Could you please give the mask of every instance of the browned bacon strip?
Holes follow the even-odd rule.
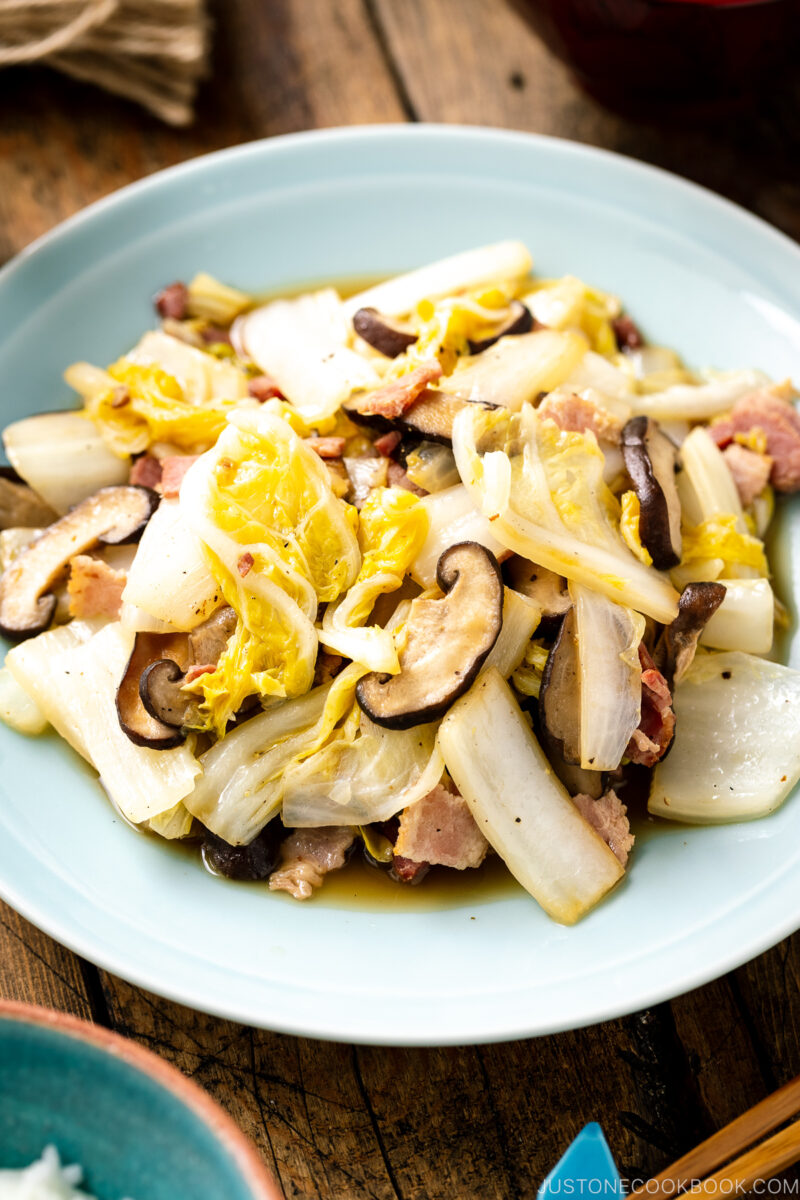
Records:
[[[437,381],[442,376],[442,367],[436,359],[424,363],[419,367],[398,379],[391,381],[358,399],[358,411],[363,415],[378,414],[389,419],[399,417],[412,406],[428,385]]]
[[[625,753],[632,762],[651,767],[662,758],[674,736],[675,720],[670,689],[665,678],[656,668],[644,644],[639,645],[639,655],[642,671],[642,689],[641,718],[639,726],[631,738]]]
[[[164,497],[168,499],[177,498],[184,478],[189,469],[197,460],[198,456],[186,455],[169,457],[161,459],[162,473],[161,485]]]
[[[597,799],[582,793],[573,797],[573,802],[584,817],[600,835],[623,865],[626,866],[629,854],[634,842],[634,837],[631,833],[626,806],[622,803],[614,790],[610,789]]]
[[[77,555],[70,561],[70,575],[67,585],[69,600],[69,610],[72,617],[84,619],[103,617],[115,620],[119,617],[122,603],[122,593],[127,581],[126,571],[115,570],[102,560],[86,555]]]
[[[289,891],[296,899],[306,899],[321,885],[326,874],[343,866],[349,849],[354,840],[354,833],[351,827],[329,827],[298,829],[291,832],[281,846],[281,863],[269,878],[269,889]]]
[[[800,415],[791,402],[792,390],[789,385],[777,385],[776,387],[759,389],[740,398],[730,413],[709,425],[709,432],[721,448],[733,442],[736,434],[748,435],[762,433],[766,441],[766,450],[772,461],[770,481],[779,492],[794,492],[800,490]]]

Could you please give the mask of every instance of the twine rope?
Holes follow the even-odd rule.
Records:
[[[41,62],[74,77],[95,84],[140,103],[166,122],[177,125],[189,124],[193,117],[193,105],[197,84],[208,68],[208,26],[204,0],[0,0],[0,67]]]

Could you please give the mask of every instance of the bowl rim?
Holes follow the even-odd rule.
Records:
[[[67,1012],[21,1001],[0,999],[0,1023],[7,1022],[49,1030],[77,1042],[87,1044],[100,1050],[146,1076],[168,1092],[206,1126],[216,1140],[226,1150],[251,1193],[253,1200],[283,1200],[283,1191],[265,1165],[254,1143],[244,1133],[232,1117],[195,1082],[184,1075],[178,1068],[136,1042],[104,1026],[92,1023]]]
[[[710,189],[660,168],[617,152],[543,134],[465,125],[387,123],[307,131],[259,139],[211,152],[157,171],[96,201],[37,238],[0,269],[0,290],[9,287],[30,258],[55,249],[64,235],[80,232],[82,238],[95,217],[120,210],[177,179],[192,180],[227,163],[247,162],[263,154],[341,147],[365,154],[386,138],[423,145],[441,139],[466,147],[483,145],[542,151],[564,162],[596,164],[619,172],[624,179],[638,182],[700,206],[702,215],[716,214],[727,219],[729,230],[751,236],[800,266],[800,245],[766,221]],[[590,1012],[534,1020],[506,1016],[467,1033],[439,1032],[433,1036],[425,1029],[404,1030],[400,1036],[337,1026],[319,1014],[265,1016],[251,999],[240,1004],[235,996],[204,1000],[193,987],[174,978],[166,980],[151,962],[126,962],[125,953],[97,949],[95,935],[81,931],[0,877],[0,894],[17,910],[75,952],[142,987],[182,1004],[235,1021],[297,1035],[369,1045],[416,1046],[478,1044],[551,1034],[608,1020],[668,999],[705,984],[771,947],[798,928],[800,917],[794,903],[743,943],[727,944],[724,952],[709,959],[685,960],[670,982],[652,980],[632,997],[607,995],[602,1003],[594,1002]]]

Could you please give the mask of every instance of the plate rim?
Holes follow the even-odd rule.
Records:
[[[68,920],[0,877],[0,896],[27,919],[63,945],[99,966],[167,999],[216,1016],[293,1035],[376,1045],[433,1046],[486,1043],[549,1035],[613,1019],[675,997],[706,984],[764,952],[800,927],[800,910],[788,905],[783,921],[771,923],[763,936],[749,938],[744,949],[738,943],[710,966],[688,963],[674,983],[660,982],[636,992],[632,1001],[610,997],[578,1020],[572,1017],[542,1019],[538,1015],[526,1024],[512,1017],[510,1022],[486,1021],[468,1035],[444,1032],[406,1031],[399,1040],[351,1028],[342,1019],[326,1020],[324,1013],[279,1019],[258,1011],[254,999],[239,1003],[234,996],[222,1003],[204,1001],[196,987],[161,980],[157,963],[127,965],[125,951],[98,953],[95,943],[103,937],[71,928]],[[537,146],[568,159],[611,164],[612,169],[653,182],[744,225],[756,237],[767,240],[800,268],[800,245],[760,217],[710,189],[658,167],[606,149],[548,135],[470,125],[389,123],[380,125],[358,125],[306,131],[255,140],[207,153],[155,172],[98,199],[33,240],[0,269],[0,293],[13,284],[17,272],[105,212],[113,211],[177,178],[186,179],[221,162],[245,160],[288,149],[349,142],[361,150],[388,137],[425,142],[443,138],[464,144],[475,141],[533,148]],[[780,883],[776,880],[766,883],[762,891]]]

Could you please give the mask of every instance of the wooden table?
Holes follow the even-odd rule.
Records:
[[[157,1051],[209,1090],[257,1143],[289,1196],[475,1200],[533,1196],[542,1176],[586,1120],[601,1118],[622,1169],[632,1177],[650,1174],[800,1070],[800,937],[790,939],[726,978],[668,1004],[593,1028],[540,1040],[465,1049],[428,1050],[366,1049],[263,1033],[189,1011],[144,992],[77,958],[0,904],[0,995],[65,1009],[112,1027]],[[488,124],[555,134],[611,148],[668,167],[726,194],[800,237],[800,89],[768,92],[755,110],[716,130],[689,127],[673,131],[619,120],[583,96],[505,0],[219,0],[213,76],[203,88],[196,125],[190,131],[169,131],[134,107],[41,70],[0,73],[0,260],[10,257],[38,235],[97,197],[150,172],[200,153],[255,138],[318,126],[416,120]]]

